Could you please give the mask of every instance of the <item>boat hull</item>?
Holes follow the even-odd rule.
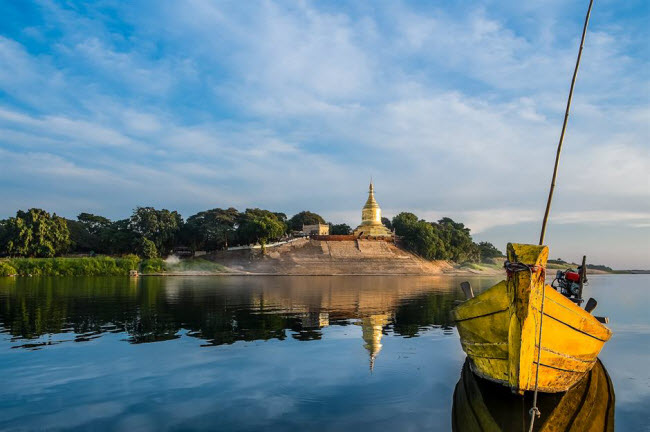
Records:
[[[535,422],[534,428],[535,432],[566,431],[574,432],[597,431],[614,431],[615,399],[614,389],[609,375],[601,362],[597,361],[592,369],[573,387],[565,393],[540,394],[537,401],[542,416]],[[522,431],[530,420],[528,412],[533,405],[533,394],[521,396],[512,394],[506,388],[480,378],[471,372],[471,362],[467,359],[454,392],[452,411],[452,432],[475,431]]]
[[[524,264],[524,270],[509,274],[507,279],[460,305],[451,312],[460,336],[462,347],[469,357],[472,371],[482,377],[509,386],[514,392],[534,391],[536,386],[541,392],[563,392],[575,385],[593,366],[604,344],[611,336],[611,331],[591,315],[544,282],[546,261],[548,256],[548,248],[540,246],[508,244],[508,258],[510,262]]]

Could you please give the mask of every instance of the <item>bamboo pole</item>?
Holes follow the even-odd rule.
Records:
[[[543,245],[547,223],[554,191],[558,169],[560,156],[567,125],[570,109],[574,88],[578,71],[585,40],[588,24],[593,3],[593,0],[590,0],[589,6],[586,15],[578,54],[569,92],[564,119],[556,155],[554,169],[547,202],[540,236],[539,245]]]

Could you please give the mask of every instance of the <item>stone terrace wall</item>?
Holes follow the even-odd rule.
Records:
[[[445,262],[433,262],[427,261],[397,247],[390,242],[370,240],[350,240],[322,241],[313,239],[297,242],[269,249],[265,255],[261,255],[260,251],[223,251],[206,258],[220,263],[236,271],[257,274],[282,274],[325,275],[348,274],[370,275],[375,274],[438,274],[448,271],[453,271],[453,267]]]
[[[324,241],[355,241],[357,238],[353,235],[313,235],[309,237],[313,240]]]

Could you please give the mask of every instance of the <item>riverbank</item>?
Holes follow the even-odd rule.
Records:
[[[142,276],[216,276],[220,275],[243,276],[353,276],[357,275],[380,276],[409,276],[444,275],[491,276],[503,274],[503,262],[498,260],[492,263],[466,263],[461,265],[448,261],[431,261],[425,260],[388,242],[363,240],[349,241],[322,241],[310,239],[300,239],[289,243],[268,247],[263,251],[259,248],[227,250],[200,257],[180,260],[174,256],[164,260],[159,258],[143,260],[134,255],[119,257],[100,256],[96,257],[26,258],[12,258],[0,259],[0,276],[128,276],[134,269]],[[618,271],[608,272],[590,268],[589,274],[603,274],[642,273],[645,271]],[[562,266],[550,264],[549,270],[560,268],[564,269],[573,264],[567,263]]]
[[[165,260],[159,258],[143,260],[133,254],[121,257],[111,257],[107,256],[91,257],[28,258],[9,258],[0,260],[0,276],[129,276],[130,272],[135,270],[144,275],[167,274],[200,274],[211,275],[228,273],[227,269],[216,263],[198,258],[186,260],[171,259]]]
[[[220,251],[203,257],[224,266],[232,273],[262,275],[330,276],[339,275],[392,275],[396,276],[411,275],[471,275],[475,274],[488,275],[500,274],[503,270],[475,265],[463,266],[447,261],[429,261],[401,248],[390,242],[360,239],[352,240],[321,240],[305,238],[290,243],[268,248],[264,251],[257,249]]]

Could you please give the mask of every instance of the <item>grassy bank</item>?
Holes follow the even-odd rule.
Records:
[[[127,276],[130,270],[137,270],[143,274],[151,273],[180,272],[224,272],[226,267],[201,259],[190,259],[172,263],[159,259],[142,260],[133,254],[121,257],[107,257],[109,256],[74,258],[10,258],[0,260],[0,276]]]
[[[128,275],[130,270],[137,269],[141,259],[134,255],[117,258],[101,256],[102,257],[64,258],[11,258],[0,261],[0,276],[8,276],[12,275],[27,276],[113,276]]]
[[[155,259],[143,260],[140,266],[139,270],[142,274],[163,273],[197,273],[201,272],[218,273],[224,273],[229,270],[223,265],[200,258],[196,258],[170,261],[157,258]]]

